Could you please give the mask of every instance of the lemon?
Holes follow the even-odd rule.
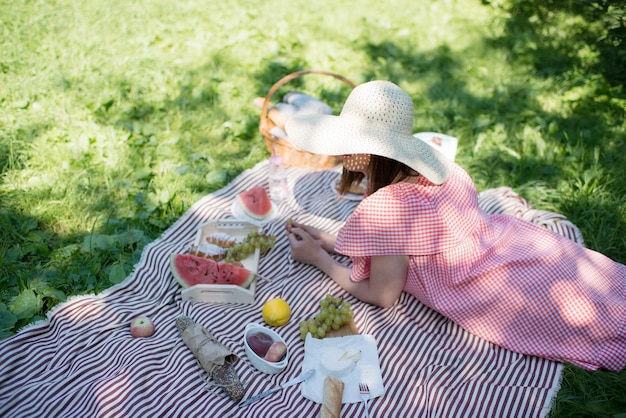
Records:
[[[284,325],[289,322],[291,314],[291,310],[289,304],[284,300],[280,298],[274,298],[269,300],[264,304],[262,312],[263,318],[268,325],[273,326],[280,326]]]

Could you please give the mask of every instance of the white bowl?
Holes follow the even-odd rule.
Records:
[[[288,362],[289,352],[289,348],[287,348],[287,352],[281,361],[277,362],[270,362],[259,356],[251,349],[247,341],[247,336],[255,332],[262,332],[270,336],[273,342],[277,342],[280,341],[286,344],[286,343],[282,337],[274,331],[261,325],[254,323],[248,323],[245,328],[243,339],[244,349],[249,361],[255,368],[264,373],[271,374],[277,374],[286,368]]]

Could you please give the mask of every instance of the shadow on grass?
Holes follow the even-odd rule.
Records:
[[[35,320],[42,319],[45,312],[57,303],[65,299],[65,295],[49,283],[49,278],[44,273],[44,260],[49,260],[52,251],[50,247],[59,242],[60,238],[57,234],[48,232],[40,219],[19,211],[12,207],[7,196],[0,196],[0,293],[3,297],[0,301],[0,339],[10,336],[16,330]]]
[[[561,0],[539,1],[510,0],[503,8],[512,17],[506,21],[506,32],[504,37],[498,40],[502,46],[510,49],[516,59],[532,63],[540,75],[562,74],[565,70],[585,65],[578,53],[580,48],[598,52],[598,59],[587,69],[592,73],[602,74],[609,84],[626,88],[626,21],[626,8],[622,0],[601,0],[581,1]],[[558,28],[566,27],[570,29],[570,33],[554,31]],[[486,5],[492,2],[485,0]]]

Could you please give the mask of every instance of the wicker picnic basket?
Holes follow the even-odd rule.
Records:
[[[316,70],[305,70],[292,73],[284,77],[275,83],[270,89],[265,97],[261,110],[259,129],[263,136],[268,151],[274,155],[280,155],[286,165],[296,166],[306,168],[320,169],[336,167],[341,161],[341,156],[334,156],[314,154],[305,151],[296,147],[286,138],[281,138],[277,137],[270,132],[276,125],[268,115],[270,108],[270,101],[275,92],[283,85],[299,77],[310,74],[318,74],[332,77],[343,82],[352,88],[356,85],[343,76],[331,72]]]

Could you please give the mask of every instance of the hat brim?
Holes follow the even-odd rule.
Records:
[[[360,121],[352,120],[345,116],[310,114],[312,115],[297,115],[288,119],[285,125],[285,131],[292,142],[298,147],[306,151],[316,154],[328,155],[371,154],[385,157],[401,162],[415,170],[431,182],[435,184],[443,184],[447,179],[451,170],[451,162],[446,156],[423,141],[412,136],[396,132],[384,126],[377,126],[376,122],[365,125]]]

